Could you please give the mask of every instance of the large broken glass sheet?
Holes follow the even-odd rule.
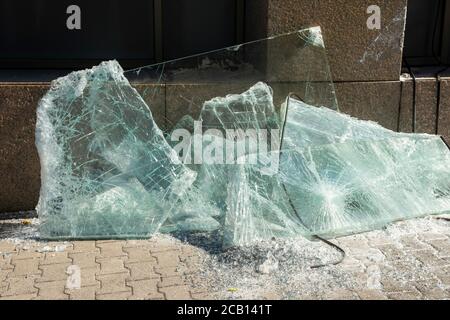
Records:
[[[201,204],[190,200],[184,203],[194,212],[205,203],[212,203],[217,210],[209,210],[217,223],[212,223],[210,218],[204,218],[196,225],[189,224],[190,231],[200,231],[208,229],[222,230],[224,237],[224,246],[246,245],[253,241],[275,237],[299,235],[306,230],[292,216],[292,212],[276,179],[267,176],[251,169],[248,164],[258,164],[263,173],[264,166],[273,165],[267,157],[267,152],[279,149],[280,119],[274,108],[272,89],[265,83],[259,82],[241,94],[235,94],[224,97],[218,97],[206,102],[200,114],[199,123],[205,131],[201,137],[195,135],[189,146],[195,149],[202,148],[204,157],[197,159],[189,149],[188,154],[195,160],[201,160],[203,164],[194,166],[198,172],[198,177],[190,191],[195,195],[191,198],[202,202]],[[186,226],[186,221],[179,220],[184,216],[176,215],[167,220]],[[191,121],[184,117],[176,128],[186,125],[187,129],[191,127]],[[212,147],[218,154],[208,154],[207,150]],[[275,134],[269,135],[273,129]],[[264,145],[264,150],[258,150]],[[201,139],[196,143],[195,138]]]
[[[283,184],[292,205],[305,226],[312,234],[330,237],[369,230],[399,220],[446,212],[450,210],[450,152],[440,137],[428,135],[395,133],[370,122],[358,120],[328,109],[313,107],[294,99],[288,99],[286,122],[284,126],[283,148],[281,152],[278,179]]]
[[[39,104],[36,140],[42,166],[42,188],[38,210],[41,220],[41,235],[46,238],[79,238],[144,237],[160,230],[164,232],[221,231],[224,246],[247,245],[257,240],[302,235],[332,236],[363,231],[397,220],[450,211],[449,153],[444,143],[435,136],[398,134],[371,123],[337,113],[338,108],[330,75],[320,28],[312,28],[204,54],[123,72],[117,62],[107,62],[90,70],[73,73],[54,82],[51,89]],[[303,101],[291,99],[281,106],[293,90]],[[134,90],[127,79],[139,82]],[[166,130],[165,136],[156,123]],[[245,142],[240,149],[238,142]]]
[[[248,245],[255,241],[274,237],[317,236],[331,237],[365,231],[383,226],[394,221],[450,211],[450,170],[448,166],[450,153],[440,137],[423,134],[407,134],[390,131],[373,122],[356,119],[329,109],[311,106],[294,99],[288,99],[284,128],[282,152],[277,151],[267,154],[265,163],[260,159],[253,165],[249,159],[253,153],[247,152],[242,165],[219,167],[202,165],[199,170],[208,172],[204,180],[198,179],[196,183],[207,185],[206,193],[223,203],[224,216],[221,227],[224,247]],[[213,191],[215,182],[220,186],[218,192]],[[227,195],[219,193],[226,185]],[[263,84],[258,84],[245,93],[250,92]],[[268,96],[271,90],[266,90]],[[272,160],[279,159],[280,163]]]
[[[251,149],[251,143],[243,151],[227,146],[245,139],[255,142],[260,136],[267,141],[269,151],[279,149],[279,132],[272,135],[270,130],[280,130],[279,108],[289,92],[295,91],[306,101],[312,105],[323,106],[337,110],[338,106],[328,64],[326,52],[320,28],[315,27],[207,53],[132,70],[125,73],[128,78],[137,83],[157,83],[159,86],[149,87],[142,95],[145,100],[160,101],[160,105],[151,105],[156,109],[165,109],[165,118],[158,123],[166,129],[168,141],[188,167],[198,172],[198,177],[179,207],[179,211],[170,215],[161,230],[168,232],[182,229],[188,231],[220,230],[226,233],[226,246],[235,244],[244,245],[257,238],[265,238],[272,234],[292,234],[292,230],[299,230],[297,221],[291,221],[292,227],[279,216],[287,206],[283,201],[272,205],[273,220],[268,208],[258,221],[258,226],[250,230],[239,223],[242,206],[237,203],[239,195],[232,192],[236,177],[247,179],[252,178],[251,187],[262,193],[261,197],[254,196],[248,205],[257,208],[262,206],[257,203],[270,203],[275,192],[264,191],[244,163],[238,164],[238,158],[247,155],[253,155],[261,150]],[[179,149],[179,139],[171,140],[176,132],[183,129],[190,133],[189,150]],[[221,163],[204,161],[205,156],[216,145],[223,146],[221,154],[205,158],[223,158]],[[236,130],[233,138],[225,136],[228,129]],[[261,225],[266,225],[264,233],[259,231]],[[253,134],[249,134],[249,129],[254,129]],[[234,151],[230,159],[230,148]],[[205,208],[200,214],[198,208]],[[277,183],[271,178],[270,184]],[[154,97],[164,96],[163,100]],[[267,183],[264,178],[260,183]],[[277,226],[275,221],[282,221]],[[246,172],[241,176],[237,173]],[[271,165],[266,161],[265,166]]]
[[[241,162],[242,157],[255,157],[254,162],[257,163],[259,141],[262,137],[264,144],[271,137],[266,133],[273,129],[279,131],[279,117],[274,108],[272,90],[266,83],[259,82],[241,94],[234,94],[223,97],[217,97],[205,102],[196,125],[191,117],[184,117],[174,128],[195,132],[195,125],[199,126],[200,134],[194,134],[189,142],[185,144],[186,148],[182,159],[198,172],[198,177],[182,205],[180,212],[169,217],[163,230],[168,231],[172,229],[180,230],[179,225],[183,225],[183,229],[189,228],[189,231],[217,230],[222,228],[221,223],[225,223],[231,220],[224,217],[235,204],[235,195],[230,190],[230,184],[234,183],[236,169],[245,167],[246,159]],[[271,148],[275,150],[279,149],[279,134],[275,134]],[[197,213],[200,207],[206,208],[201,214]],[[185,223],[194,219],[199,223]],[[261,150],[264,156],[270,150]],[[175,146],[176,152],[181,151]],[[186,210],[192,213],[186,215]]]
[[[40,155],[42,184],[40,198],[37,210],[41,220],[40,233],[43,238],[67,238],[142,237],[155,232],[171,213],[180,197],[195,179],[196,173],[176,163],[177,156],[167,143],[161,131],[154,122],[149,108],[141,97],[124,76],[123,71],[117,62],[105,62],[92,69],[72,73],[53,82],[50,90],[40,102],[37,113],[36,144]]]
[[[173,149],[177,141],[172,141],[170,133],[173,127],[195,129],[194,119],[202,119],[201,129],[218,129],[215,133],[203,134],[205,148],[226,129],[273,128],[279,126],[277,110],[289,92],[296,91],[308,103],[338,109],[320,28],[316,27],[198,55],[128,71],[125,78],[120,67],[114,62],[105,63],[93,69],[75,73],[54,82],[51,89],[41,102],[38,110],[37,143],[42,165],[42,189],[38,210],[41,220],[41,235],[48,238],[119,237],[141,237],[156,231],[163,224],[162,231],[210,231],[222,228],[234,198],[227,193],[229,179],[236,173],[225,166],[200,164],[195,161],[181,165]],[[167,144],[156,124],[166,130]],[[132,80],[137,91],[130,87],[128,80]],[[200,177],[192,184],[197,172]],[[241,138],[239,133],[232,141]]]

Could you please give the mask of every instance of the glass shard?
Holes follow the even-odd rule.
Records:
[[[197,224],[189,224],[189,231],[221,230],[228,234],[229,224],[235,226],[230,217],[235,214],[234,209],[237,194],[233,194],[230,185],[234,182],[236,170],[246,167],[238,164],[241,157],[257,155],[258,135],[271,129],[279,130],[279,117],[274,108],[272,89],[266,84],[259,82],[241,94],[234,94],[223,97],[217,97],[205,102],[198,121],[202,134],[194,134],[189,143],[188,157],[183,157],[184,161],[190,164],[192,169],[198,172],[197,178],[180,208],[180,213],[170,216],[163,230],[166,231],[175,229],[180,230],[176,225],[186,226],[186,219],[197,219]],[[174,132],[181,128],[191,132],[195,131],[193,121],[190,117],[183,117],[175,127]],[[205,152],[215,143],[215,154],[209,154]],[[196,157],[194,148],[201,148],[203,152],[200,157]],[[275,141],[274,148],[279,149],[279,141]],[[185,210],[194,213],[189,216],[184,215]],[[240,143],[244,148],[238,148]],[[246,238],[253,238],[249,234]],[[199,213],[199,207],[203,209]],[[256,234],[256,230],[250,231]],[[232,138],[229,133],[233,133]],[[266,202],[271,202],[267,198]]]
[[[241,94],[235,94],[224,97],[216,97],[204,103],[199,120],[202,124],[205,130],[212,129],[227,130],[225,129],[246,130],[252,129],[257,130],[264,129],[268,130],[272,128],[279,128],[279,119],[274,106],[272,89],[266,84],[262,82],[259,82]]]
[[[52,87],[39,104],[36,138],[42,169],[42,185],[38,211],[41,221],[40,231],[43,238],[124,238],[145,237],[155,232],[216,232],[223,236],[223,247],[250,245],[256,241],[280,237],[315,236],[332,237],[377,228],[393,221],[450,211],[450,151],[438,136],[395,133],[371,122],[355,119],[339,112],[320,28],[316,27],[245,44],[124,72],[116,61],[106,62],[92,69],[73,73],[52,83]],[[134,81],[145,90],[136,91],[128,81]]]
[[[354,119],[331,110],[309,106],[302,102],[294,99],[289,99],[282,150],[280,156],[280,169],[278,177],[285,187],[292,204],[305,226],[312,234],[331,237],[364,231],[383,226],[394,221],[450,211],[450,168],[448,164],[450,160],[450,152],[439,136],[395,133],[370,122]]]
[[[89,70],[76,72],[54,81],[50,90],[41,101],[37,113],[36,143],[41,160],[42,180],[41,194],[37,210],[41,220],[40,232],[43,238],[126,237],[145,236],[155,232],[171,212],[177,200],[194,181],[196,174],[183,166],[174,164],[177,156],[164,139],[163,134],[154,122],[149,108],[138,93],[130,85],[118,63],[111,60]]]
[[[227,211],[224,223],[223,231],[224,237],[222,246],[226,248],[234,246],[245,246],[261,240],[268,240],[274,238],[282,238],[295,237],[311,234],[308,230],[302,223],[297,214],[291,205],[283,185],[277,175],[265,175],[260,166],[248,166],[241,165],[236,167],[230,178],[228,186],[228,192]]]

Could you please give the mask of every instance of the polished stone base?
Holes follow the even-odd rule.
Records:
[[[438,81],[432,78],[419,78],[416,83],[415,98],[413,99],[413,81],[409,78],[402,78],[402,81],[354,82],[335,82],[337,99],[341,111],[364,120],[376,121],[387,128],[411,133],[415,126],[416,132],[439,133],[450,141],[450,78],[442,78],[440,84],[440,107],[437,106]],[[49,87],[49,83],[0,83],[0,173],[0,212],[9,212],[34,209],[38,200],[40,185],[40,165],[34,142],[34,134],[37,103]],[[158,86],[156,91],[154,85],[134,84],[150,106],[157,123],[163,128],[169,129],[187,113],[197,118],[199,110],[194,103],[190,108],[178,98],[187,90],[198,90],[198,95],[207,99],[233,92],[239,93],[245,90],[237,85],[224,85],[220,87],[212,87],[206,90],[204,86],[192,84],[163,86]],[[304,86],[274,84],[270,85],[278,86],[276,91],[280,96],[274,98],[277,106],[283,101],[282,93],[295,92]],[[414,100],[416,104],[416,122],[413,126],[414,112]],[[156,92],[156,95],[142,94],[145,92]]]

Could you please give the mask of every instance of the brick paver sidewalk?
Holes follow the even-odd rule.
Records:
[[[146,241],[89,241],[62,243],[35,243],[29,246],[22,246],[6,241],[0,241],[0,299],[190,299],[204,297],[203,292],[191,292],[186,276],[195,271],[188,267],[196,260],[195,253],[186,246],[178,245],[160,240],[156,241],[148,240]],[[81,288],[72,289],[70,273],[78,268],[81,278]]]
[[[155,239],[134,241],[88,241],[44,243],[34,242],[15,243],[7,240],[0,240],[0,299],[203,299],[211,297],[220,297],[221,292],[207,292],[207,287],[198,284],[206,280],[199,276],[203,266],[200,255],[200,249],[161,237]],[[394,241],[382,232],[375,232],[339,239],[334,242],[346,249],[347,257],[338,267],[362,285],[356,289],[331,289],[320,298],[333,299],[450,299],[450,252],[449,227],[447,231],[439,233],[427,232],[402,236]],[[78,284],[75,277],[77,272],[81,275]],[[317,298],[312,295],[298,298]],[[276,294],[267,297],[277,298]]]

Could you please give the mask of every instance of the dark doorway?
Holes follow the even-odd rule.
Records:
[[[78,0],[74,1],[64,0],[0,0],[0,62],[2,68],[77,68],[94,63],[101,60],[114,59],[122,60],[127,64],[150,62],[154,60],[154,23],[153,0],[134,0],[130,1],[116,0]],[[67,26],[67,20],[72,15],[66,11],[74,3],[81,9],[81,29],[74,29],[70,30]]]
[[[39,69],[56,70],[61,69],[70,70],[93,66],[103,60],[116,59],[126,68],[132,68],[148,64],[221,48],[243,42],[244,0],[87,0],[0,0],[0,69],[24,70]],[[81,29],[69,29],[66,22],[71,16],[67,9],[72,5],[79,6],[81,13]]]
[[[406,62],[409,66],[416,67],[438,65],[445,63],[447,60],[443,51],[446,44],[444,40],[448,41],[445,28],[445,23],[450,17],[446,17],[446,10],[450,5],[450,1],[442,0],[408,0],[408,10],[406,24],[404,51],[404,57]]]

